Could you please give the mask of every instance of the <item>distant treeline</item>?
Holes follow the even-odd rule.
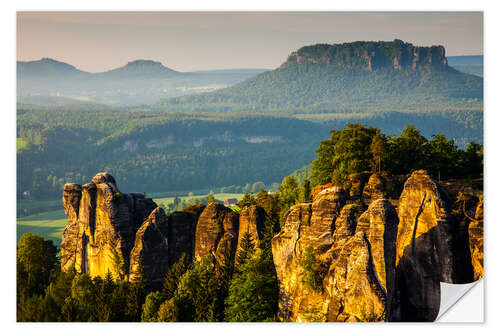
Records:
[[[87,183],[97,172],[107,169],[116,176],[123,191],[160,192],[206,188],[216,188],[262,181],[267,184],[281,181],[284,176],[309,163],[314,157],[314,147],[328,136],[330,128],[342,128],[351,121],[379,127],[384,133],[397,134],[409,123],[415,124],[428,139],[432,133],[443,133],[463,149],[471,140],[482,144],[482,112],[470,110],[433,112],[429,111],[415,113],[397,112],[338,114],[311,114],[281,113],[270,116],[248,113],[173,113],[157,111],[107,109],[103,110],[57,109],[53,110],[26,107],[18,110],[17,127],[18,146],[17,153],[17,194],[20,198],[27,190],[32,197],[47,198],[58,198],[65,182]]]

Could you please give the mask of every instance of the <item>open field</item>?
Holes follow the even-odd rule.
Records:
[[[25,233],[30,233],[43,236],[46,239],[50,239],[59,247],[61,242],[62,232],[67,223],[67,218],[63,210],[57,210],[53,211],[30,215],[22,218],[18,218],[16,231],[17,235],[17,240]]]

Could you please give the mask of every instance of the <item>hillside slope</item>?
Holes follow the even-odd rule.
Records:
[[[340,111],[344,110],[363,109],[368,106],[383,105],[395,108],[412,108],[425,106],[466,105],[468,99],[482,100],[483,83],[481,78],[460,72],[448,66],[444,46],[420,47],[398,40],[390,42],[359,42],[329,45],[321,44],[303,47],[292,53],[280,67],[272,71],[263,73],[231,87],[207,94],[185,96],[162,101],[158,106],[177,108],[187,105],[197,105],[202,109],[225,106],[231,109],[297,109],[314,112],[328,110]]]

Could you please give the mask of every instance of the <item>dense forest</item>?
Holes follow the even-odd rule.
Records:
[[[403,181],[412,170],[424,168],[437,179],[446,180],[454,178],[469,179],[481,179],[483,175],[483,145],[472,142],[464,149],[458,148],[452,139],[440,134],[433,135],[431,139],[426,139],[414,126],[406,126],[398,136],[385,135],[379,128],[357,124],[349,124],[341,130],[331,130],[331,137],[321,142],[316,151],[316,157],[311,164],[310,171],[303,169],[284,179],[278,192],[270,194],[261,188],[256,195],[248,193],[239,201],[235,210],[254,203],[265,210],[264,235],[259,246],[255,246],[250,236],[245,236],[242,248],[236,253],[237,261],[228,252],[222,265],[215,266],[208,258],[193,262],[186,255],[170,268],[161,287],[154,287],[141,275],[130,282],[124,278],[114,280],[109,273],[105,278],[61,271],[56,248],[51,241],[29,234],[24,234],[17,244],[17,321],[277,321],[278,301],[278,285],[270,247],[272,237],[280,230],[284,214],[293,204],[311,201],[312,186],[330,183],[340,185],[348,189],[352,184],[353,176],[375,172],[386,172]],[[315,289],[318,270],[312,252],[304,256],[301,275],[307,285]]]
[[[17,126],[17,195],[21,198],[26,190],[35,198],[58,198],[65,182],[83,183],[99,171],[107,169],[120,179],[121,188],[125,191],[160,192],[181,190],[210,189],[231,186],[241,186],[259,181],[269,184],[280,181],[284,176],[309,163],[314,157],[314,147],[327,137],[330,128],[341,129],[350,121],[378,127],[386,133],[397,135],[409,122],[421,129],[424,136],[430,139],[433,133],[442,133],[453,139],[459,147],[464,148],[471,140],[482,144],[482,130],[483,124],[481,111],[453,111],[408,113],[404,112],[381,112],[377,114],[365,114],[361,113],[337,115],[325,114],[290,114],[267,115],[260,113],[172,113],[161,111],[127,110],[100,108],[89,110],[68,107],[44,108],[20,105],[18,109]]]

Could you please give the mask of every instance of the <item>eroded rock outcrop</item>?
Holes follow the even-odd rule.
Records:
[[[324,293],[316,287],[312,287],[306,282],[303,261],[309,247],[315,258],[316,274],[322,279],[335,256],[334,241],[335,222],[345,204],[347,195],[341,187],[329,187],[314,195],[313,203],[299,204],[291,207],[285,215],[285,221],[281,231],[272,239],[272,247],[273,257],[280,286],[279,314],[282,319],[296,321],[326,321],[329,310],[330,299],[325,299]],[[352,226],[345,225],[342,232],[347,235],[351,232]],[[345,212],[347,225],[349,213]],[[343,237],[339,234],[337,238]]]
[[[216,203],[210,203],[203,211],[199,218],[196,226],[195,245],[195,259],[199,260],[208,255],[213,255],[219,264],[222,262],[227,250],[231,255],[235,254],[238,238],[238,214],[223,205]]]
[[[108,271],[116,278],[128,273],[130,253],[134,245],[135,235],[145,218],[147,218],[156,206],[155,202],[141,194],[126,194],[119,192],[113,177],[106,173],[99,173],[93,179],[91,183],[80,186],[76,184],[66,184],[63,193],[63,204],[68,217],[68,224],[63,233],[63,239],[61,245],[61,264],[63,269],[67,270],[73,267],[79,272],[85,272],[93,276],[105,276]]]
[[[474,281],[478,280],[483,277],[484,271],[484,251],[483,247],[484,242],[483,219],[483,200],[480,200],[477,206],[474,218],[474,220],[470,223],[468,231],[469,237],[469,243],[471,255],[471,260],[473,268],[474,274]]]
[[[153,211],[140,227],[135,236],[134,246],[130,254],[130,259],[129,280],[133,281],[143,276],[148,282],[154,285],[160,285],[165,277],[169,267],[169,245],[167,237],[167,218],[163,209],[156,207]]]
[[[362,172],[360,173],[355,173],[348,175],[349,191],[349,197],[352,199],[360,199],[363,193],[363,190],[368,180],[369,180],[370,174],[369,172]]]
[[[264,209],[258,206],[254,205],[249,205],[251,206],[246,206],[241,209],[239,218],[239,222],[238,241],[237,250],[238,252],[241,246],[242,240],[246,233],[250,234],[254,248],[258,248],[263,237],[264,227],[265,218],[266,214]]]
[[[443,46],[421,47],[406,43],[400,40],[396,40],[389,42],[360,42],[328,45],[330,44],[320,44],[303,47],[296,51],[291,53],[284,64],[280,67],[285,67],[294,64],[326,64],[342,68],[351,69],[356,68],[371,72],[380,69],[399,71],[408,70],[414,70],[426,67],[433,67],[437,69],[444,69],[448,67],[445,55],[445,50]],[[390,54],[386,50],[391,50]]]
[[[371,184],[365,186],[365,196],[369,201],[368,209],[362,213],[362,204],[346,204],[346,194],[340,189],[331,186],[316,193],[311,204],[307,203],[295,205],[287,212],[282,230],[272,240],[273,255],[280,287],[279,314],[284,320],[301,321],[433,321],[439,311],[440,299],[440,282],[457,283],[473,282],[473,272],[470,251],[478,253],[477,263],[481,261],[482,231],[478,224],[464,224],[452,210],[453,201],[442,187],[430,178],[424,170],[414,172],[405,184],[396,209],[388,198],[396,196],[396,192],[377,174],[371,177]],[[306,281],[303,262],[309,247],[314,255],[315,276],[321,281],[321,288],[312,288]],[[480,216],[482,210],[478,207],[476,216]]]
[[[398,298],[400,302],[398,308],[393,310],[394,320],[409,321],[433,321],[439,312],[440,298],[440,282],[455,283],[463,283],[472,282],[472,270],[468,246],[461,235],[462,225],[451,212],[451,201],[448,195],[441,186],[430,178],[425,171],[419,170],[414,172],[406,182],[400,198],[398,207],[399,223],[396,248],[397,284]]]
[[[171,265],[179,260],[184,253],[191,259],[194,257],[195,239],[195,235],[196,227],[199,215],[205,207],[200,205],[198,210],[182,211],[173,212],[168,217],[168,233],[167,231],[169,245],[168,252],[169,265]]]
[[[386,172],[372,174],[363,189],[362,198],[363,203],[368,206],[372,201],[380,199],[384,199],[399,198],[399,192],[396,183],[393,178],[389,176]]]
[[[358,219],[354,235],[342,232],[341,250],[337,257],[331,264],[323,283],[327,298],[330,302],[328,317],[329,321],[383,321],[387,320],[393,298],[393,293],[395,281],[395,242],[397,230],[398,219],[395,209],[388,200],[381,199],[373,202],[363,214]],[[349,221],[342,217],[355,208],[345,206],[336,226]],[[344,229],[340,227],[335,233]]]

